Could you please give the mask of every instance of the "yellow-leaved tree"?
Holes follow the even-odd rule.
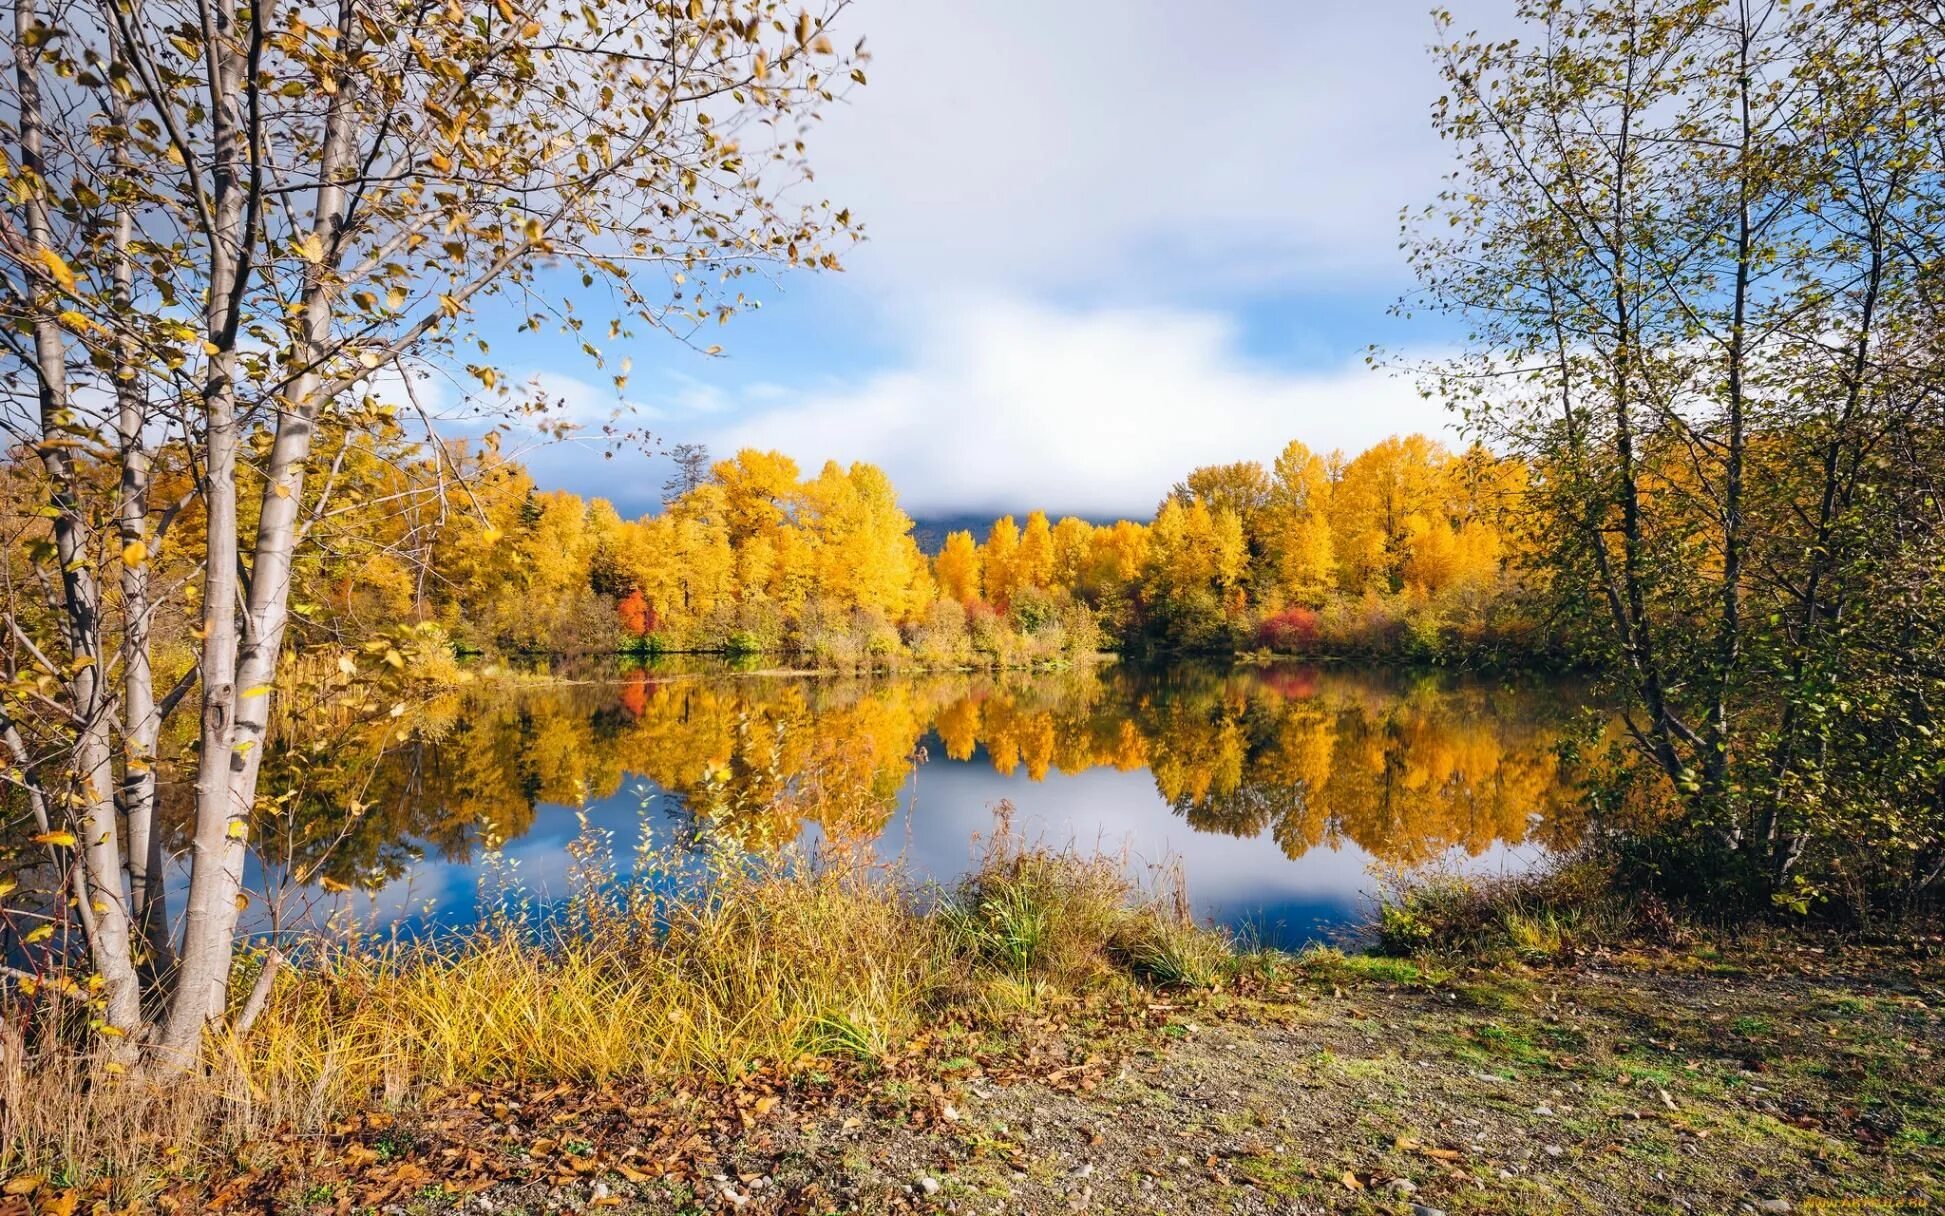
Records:
[[[574,346],[664,329],[685,338],[745,305],[734,280],[761,263],[833,267],[848,212],[781,198],[804,177],[802,129],[858,67],[826,28],[845,0],[793,11],[772,0],[446,0],[332,0],[310,7],[221,0],[14,0],[13,69],[0,84],[6,154],[0,157],[0,289],[14,339],[3,346],[6,427],[37,467],[39,504],[11,519],[7,619],[16,626],[0,696],[0,728],[99,979],[97,1019],[115,1054],[167,1072],[195,1065],[204,1028],[228,1015],[241,879],[266,796],[259,786],[297,579],[325,521],[347,508],[341,474],[369,436],[416,416],[415,371],[430,363],[475,380],[488,415],[543,410],[495,367],[472,316],[498,295],[528,333],[562,322]],[[159,773],[190,791],[178,918],[160,871]],[[568,504],[537,499],[534,534],[578,544],[587,522]],[[618,314],[605,326],[559,307],[566,283],[599,284]],[[153,650],[153,625],[187,618],[179,664]],[[526,572],[544,595],[558,591],[557,558],[533,546]],[[471,511],[444,463],[416,492]],[[160,723],[179,705],[191,707],[193,744],[173,749]],[[707,517],[671,527],[721,527]]]

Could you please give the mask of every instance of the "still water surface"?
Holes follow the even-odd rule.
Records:
[[[362,771],[355,791],[316,789],[320,802],[358,801],[350,833],[296,834],[260,876],[281,924],[331,908],[364,921],[464,923],[502,888],[509,866],[523,888],[542,900],[566,894],[579,817],[612,832],[623,867],[643,826],[661,843],[694,842],[706,828],[753,851],[793,842],[868,842],[921,879],[948,881],[966,870],[1004,802],[1015,831],[1051,844],[1125,852],[1131,866],[1179,864],[1198,914],[1289,946],[1323,935],[1361,913],[1385,868],[1439,865],[1490,871],[1524,867],[1579,833],[1576,804],[1555,760],[1556,742],[1585,702],[1580,687],[1560,682],[1487,681],[1340,667],[1179,664],[1157,669],[1118,665],[1039,673],[957,673],[861,678],[655,667],[600,682],[505,689],[451,697],[423,712],[411,741]],[[318,880],[353,888],[320,902]]]

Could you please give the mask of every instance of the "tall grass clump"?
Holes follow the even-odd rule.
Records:
[[[1609,861],[1591,853],[1560,858],[1530,873],[1477,878],[1435,871],[1394,876],[1378,901],[1371,929],[1378,953],[1400,957],[1427,954],[1512,957],[1530,962],[1564,959],[1579,951],[1637,936],[1665,936],[1678,931],[1667,911],[1652,900],[1632,900],[1617,892]]]
[[[1009,808],[1002,804],[999,830],[992,836],[979,865],[940,906],[938,915],[954,951],[988,967],[1015,991],[1055,990],[1076,995],[1125,979],[1165,986],[1206,987],[1218,982],[1236,951],[1226,937],[1192,921],[1179,867],[1157,867],[1153,882],[1145,886],[1131,879],[1126,858],[1027,844],[1011,830]]]
[[[917,1032],[949,968],[939,935],[908,890],[888,870],[857,859],[810,856],[792,851],[757,861],[718,847],[700,872],[692,856],[660,853],[628,879],[617,879],[583,838],[574,897],[560,908],[504,910],[474,933],[446,942],[351,947],[322,956],[261,1022],[247,1061],[277,1089],[326,1087],[338,1108],[376,1095],[399,1102],[417,1087],[489,1082],[628,1081],[685,1075],[732,1081],[762,1066],[791,1069],[823,1054],[834,1026],[848,1027],[849,1041],[881,1047]]]

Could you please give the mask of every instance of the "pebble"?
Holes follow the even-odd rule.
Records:
[[[917,1180],[918,1187],[928,1196],[937,1195],[941,1188],[941,1184],[933,1177],[926,1175],[920,1175]]]
[[[1560,1145],[1549,1144],[1544,1146],[1544,1152],[1549,1156],[1557,1158],[1563,1156],[1565,1151]]]
[[[1760,1200],[1756,1205],[1758,1211],[1764,1213],[1784,1214],[1792,1211],[1792,1205],[1787,1199],[1779,1198]]]
[[[1417,1190],[1417,1185],[1408,1179],[1400,1177],[1391,1179],[1382,1185],[1386,1189],[1402,1195],[1411,1195]]]
[[[1545,1117],[1553,1117],[1554,1113],[1553,1109],[1544,1103],[1534,1108],[1533,1113],[1538,1116]]]
[[[1414,1203],[1411,1208],[1412,1216],[1447,1216],[1443,1210],[1420,1204]]]

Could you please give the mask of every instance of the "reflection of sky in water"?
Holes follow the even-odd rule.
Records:
[[[899,808],[878,839],[878,854],[896,861],[914,880],[950,883],[975,865],[979,842],[995,828],[994,805],[1004,798],[1014,806],[1013,830],[1030,843],[1126,856],[1137,878],[1159,863],[1180,866],[1198,917],[1252,931],[1269,944],[1293,946],[1328,935],[1365,911],[1380,881],[1369,854],[1347,841],[1335,848],[1319,846],[1292,860],[1267,833],[1248,838],[1195,830],[1161,798],[1149,771],[1096,768],[1075,775],[1055,771],[1034,782],[1023,769],[998,774],[982,750],[964,762],[946,759],[936,737],[929,738],[927,761],[899,792]],[[355,920],[368,924],[465,923],[477,913],[483,889],[490,900],[502,879],[479,866],[428,858],[379,891],[345,896]],[[528,832],[500,849],[521,891],[539,904],[557,900],[570,893],[570,846],[581,829],[571,807],[542,803]],[[616,794],[589,804],[589,824],[611,833],[616,864],[628,866],[645,823],[661,842],[674,841],[688,821],[644,779],[628,778]],[[1475,858],[1457,850],[1439,863],[1471,874],[1523,869],[1540,856],[1538,846],[1494,845]],[[814,845],[820,831],[808,825],[799,839]]]

